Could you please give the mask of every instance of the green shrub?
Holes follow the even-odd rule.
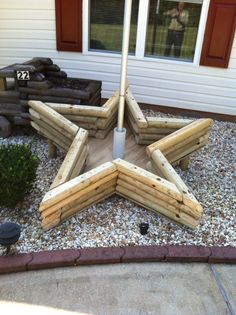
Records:
[[[32,153],[29,145],[2,145],[0,148],[0,206],[2,206],[10,208],[14,208],[18,202],[22,202],[27,192],[29,192],[36,177],[36,172],[39,162],[38,157]]]

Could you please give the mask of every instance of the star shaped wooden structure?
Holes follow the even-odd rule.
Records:
[[[196,121],[185,119],[150,117],[145,117],[140,109],[129,88],[127,86],[126,95],[127,108],[125,117],[138,144],[150,144],[147,148],[147,153],[150,157],[150,161],[147,166],[150,172],[128,162],[120,159],[105,163],[85,173],[80,175],[86,162],[89,150],[88,145],[88,135],[103,139],[115,125],[117,116],[119,95],[118,91],[101,107],[78,105],[56,104],[47,104],[37,101],[29,101],[31,120],[31,125],[42,135],[50,140],[50,152],[57,146],[67,152],[66,156],[56,176],[49,192],[44,196],[39,209],[42,220],[42,227],[46,230],[52,228],[82,210],[114,194],[120,195],[131,200],[149,210],[167,217],[176,222],[194,229],[198,224],[203,212],[202,207],[176,172],[172,165],[181,163],[182,167],[186,168],[190,154],[203,146],[207,143],[210,130],[213,124],[212,119],[200,119]]]

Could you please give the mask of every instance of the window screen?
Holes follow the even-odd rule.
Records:
[[[189,61],[193,61],[197,36],[202,5],[202,0],[190,0],[185,2],[181,2],[164,0],[150,0],[148,24],[147,31],[145,55],[154,57],[156,56],[171,59],[177,59]]]
[[[124,13],[124,0],[90,0],[90,35],[89,46],[90,50],[98,50],[110,52],[121,52],[122,48],[123,23]],[[132,13],[130,35],[130,40],[129,53],[135,53],[136,38],[137,28],[138,10],[139,2],[138,0],[133,0],[132,5]]]

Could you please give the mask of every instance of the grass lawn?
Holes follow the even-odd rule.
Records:
[[[188,27],[185,32],[184,39],[182,47],[181,55],[181,59],[193,60],[194,53],[197,34],[197,28],[195,27]],[[163,56],[166,45],[166,40],[168,28],[163,26],[158,26],[157,28],[156,35],[156,39],[154,47],[154,55],[161,56]],[[146,44],[146,49],[145,54],[148,55],[152,55],[153,32],[154,30],[153,26],[149,26],[148,28]],[[173,52],[172,55],[173,57]]]
[[[122,39],[123,25],[119,25],[113,24],[115,25],[101,24],[91,24],[90,32],[90,36],[91,40],[99,41],[101,45],[105,47],[101,50],[105,50],[117,52],[120,52],[122,48]],[[130,34],[130,42],[129,51],[134,54],[135,50],[136,38],[137,26],[135,25],[131,25]],[[100,49],[93,46],[90,48]]]
[[[121,51],[122,43],[122,33],[123,25],[92,24],[91,23],[90,36],[91,40],[93,41],[91,47],[92,49],[112,51],[117,52]],[[153,24],[148,26],[145,55],[163,56],[166,42],[167,30],[166,26],[157,26],[155,45],[154,43],[154,55],[152,52],[153,32],[154,30]],[[181,59],[193,60],[197,31],[197,27],[188,27],[185,32],[184,41],[182,46]],[[130,53],[135,53],[136,35],[137,29],[137,25],[131,24],[130,40],[130,44],[129,49]]]

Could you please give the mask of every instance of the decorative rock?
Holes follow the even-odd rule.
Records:
[[[54,229],[46,233],[42,232],[38,210],[39,205],[43,197],[48,190],[64,158],[63,152],[58,150],[58,157],[52,160],[48,159],[47,141],[33,134],[25,135],[23,129],[18,130],[18,134],[6,139],[1,139],[1,144],[30,144],[36,141],[35,152],[40,157],[40,163],[37,173],[37,178],[31,191],[26,197],[20,213],[20,223],[22,227],[22,236],[15,246],[16,251],[20,253],[53,249],[53,250],[74,248],[109,247],[131,246],[124,248],[126,252],[122,259],[133,259],[129,251],[138,251],[140,259],[144,259],[144,253],[140,246],[159,245],[163,246],[172,245],[186,245],[209,246],[213,253],[213,246],[221,247],[229,262],[229,249],[233,253],[232,247],[236,248],[236,235],[235,222],[236,218],[235,207],[235,186],[231,184],[236,181],[235,172],[235,162],[236,148],[234,144],[236,140],[235,123],[216,121],[211,132],[209,145],[192,155],[189,170],[185,172],[176,167],[177,171],[195,194],[197,199],[202,203],[204,210],[204,215],[198,228],[194,231],[179,226],[162,217],[147,211],[132,202],[118,196],[114,196],[83,211]],[[7,208],[1,208],[0,215],[0,223],[8,220],[19,221],[19,208],[12,209],[10,213]],[[144,237],[140,237],[139,222],[148,222],[150,226],[149,233]],[[168,117],[174,116],[148,110],[145,114],[149,116]],[[222,256],[216,256],[216,249],[209,259],[213,262],[213,259],[220,261]],[[0,246],[0,256],[5,250]],[[175,257],[181,257],[175,250]],[[145,252],[149,260],[150,253]],[[44,238],[44,234],[49,237]]]

